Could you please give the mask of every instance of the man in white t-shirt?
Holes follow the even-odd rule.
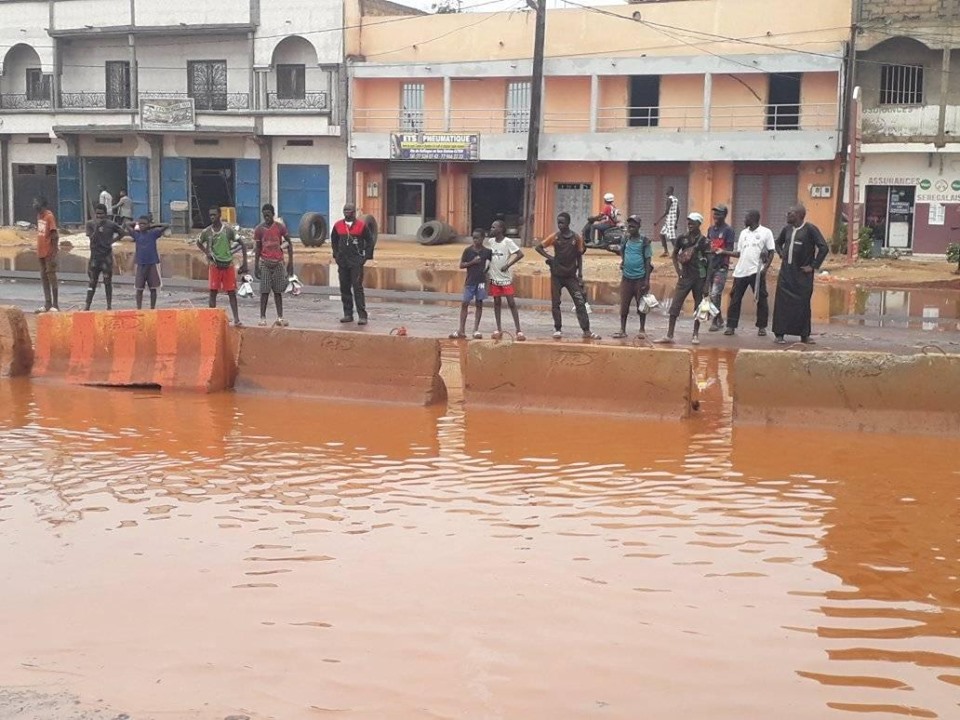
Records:
[[[107,189],[106,185],[100,185],[99,188],[100,192],[99,195],[99,203],[103,205],[110,211],[113,207],[113,198],[111,194]]]
[[[485,240],[484,246],[491,251],[492,259],[489,265],[490,295],[493,299],[495,320],[497,329],[491,338],[495,340],[502,338],[501,314],[503,297],[505,297],[514,320],[516,332],[516,340],[521,341],[526,339],[521,329],[518,310],[514,298],[515,292],[513,284],[513,266],[523,258],[523,252],[513,239],[505,237],[505,223],[497,219],[491,226],[490,237]]]
[[[775,254],[775,241],[770,229],[760,224],[760,213],[754,209],[746,213],[745,229],[741,231],[733,257],[739,258],[733,273],[734,281],[727,313],[726,336],[734,335],[739,322],[743,297],[748,287],[752,289],[757,303],[757,317],[756,324],[759,336],[765,336],[769,315],[768,296],[765,279],[765,274]]]

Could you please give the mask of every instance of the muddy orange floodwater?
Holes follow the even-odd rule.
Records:
[[[368,718],[539,719],[584,718],[717,720],[960,717],[960,564],[958,550],[960,468],[956,443],[933,439],[731,428],[725,363],[697,367],[704,400],[698,420],[670,424],[464,412],[454,388],[450,409],[432,411],[310,403],[228,394],[200,397],[1,382],[0,387],[0,686],[73,693],[83,702],[142,718]]]

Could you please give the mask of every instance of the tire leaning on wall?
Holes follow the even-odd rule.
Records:
[[[367,214],[359,217],[370,231],[370,235],[372,240],[372,244],[368,250],[368,255],[367,259],[373,259],[379,234],[379,227],[376,219],[373,215]]]
[[[309,212],[302,215],[299,225],[299,236],[302,244],[307,247],[317,247],[322,246],[328,237],[328,225],[326,217],[319,213]]]
[[[424,223],[418,230],[416,234],[418,242],[423,245],[429,246],[446,244],[452,242],[456,237],[456,232],[454,228],[444,223],[435,220]]]

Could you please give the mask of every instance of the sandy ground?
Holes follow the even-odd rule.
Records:
[[[823,268],[829,273],[821,278],[825,282],[837,281],[850,282],[879,287],[909,287],[927,285],[935,287],[960,289],[960,277],[952,274],[955,267],[940,259],[916,258],[861,260],[851,266],[844,257],[830,256]],[[401,268],[457,269],[464,242],[440,246],[422,246],[413,240],[383,235],[377,243],[376,262],[379,265]],[[591,278],[602,281],[619,279],[616,257],[609,253],[594,250],[588,252],[585,259],[585,271]],[[32,247],[35,241],[35,232],[11,228],[0,228],[0,257],[24,246]],[[528,259],[517,266],[516,273],[523,275],[544,270],[533,250],[525,250]],[[307,248],[297,245],[294,254],[299,258],[330,258],[329,245],[318,248]],[[161,240],[160,251],[181,249],[191,240],[186,236],[170,236]],[[656,258],[655,262],[667,262]]]

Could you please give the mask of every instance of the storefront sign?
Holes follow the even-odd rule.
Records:
[[[140,107],[140,124],[142,129],[149,130],[192,130],[196,127],[194,98],[145,98],[141,97],[139,101]]]
[[[444,162],[448,161],[475,162],[479,160],[479,134],[424,133],[392,133],[390,140],[390,159],[398,160]]]
[[[868,176],[866,183],[867,185],[888,186],[919,186],[921,183],[921,178],[917,177],[903,176]]]

